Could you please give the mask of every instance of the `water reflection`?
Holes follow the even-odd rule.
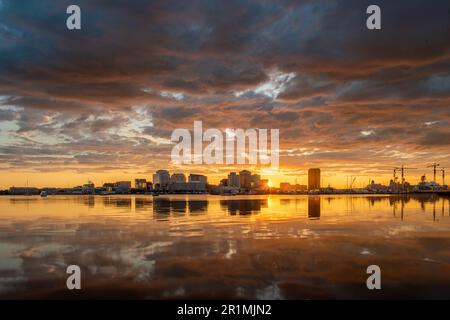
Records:
[[[131,198],[123,197],[105,197],[100,199],[104,200],[103,201],[103,205],[106,207],[110,207],[125,208],[131,209],[132,205],[132,200]],[[88,196],[86,197],[92,200],[89,200],[93,202],[97,198],[92,196]]]
[[[426,295],[431,297],[450,298],[450,199],[429,195],[385,196],[340,196],[336,195],[314,196],[236,196],[172,195],[152,198],[148,196],[98,196],[0,197],[0,298],[19,297],[71,297],[65,286],[65,266],[76,263],[82,267],[85,284],[83,297],[190,298],[347,298],[370,297],[365,286],[365,266],[377,263],[390,272],[380,297],[389,298],[405,298]]]
[[[178,201],[171,201],[169,205],[172,213],[173,214],[183,215],[187,213],[187,201],[180,200]]]
[[[152,207],[153,202],[152,199],[146,198],[134,198],[135,203],[135,207],[136,211],[141,211],[146,210]]]
[[[313,220],[314,219],[320,219],[321,209],[321,199],[320,197],[312,196],[308,198],[308,218]]]
[[[203,214],[207,212],[208,208],[208,201],[204,200],[198,200],[196,201],[189,201],[189,210],[190,214]]]
[[[159,219],[163,219],[168,217],[171,215],[176,215],[181,216],[186,214],[193,215],[205,214],[208,209],[208,201],[204,200],[195,200],[195,199],[187,201],[188,200],[181,199],[159,198],[159,197],[153,200],[153,213],[155,218]]]
[[[268,208],[268,203],[267,199],[241,199],[239,200],[221,200],[220,203],[221,207],[227,210],[230,215],[245,215],[256,214],[260,212],[262,208]]]
[[[157,199],[153,201],[153,214],[155,218],[159,219],[163,219],[171,215],[171,208],[172,202],[168,199]]]

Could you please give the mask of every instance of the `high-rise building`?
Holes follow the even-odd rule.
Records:
[[[112,193],[114,190],[115,184],[113,183],[105,183],[104,182],[103,187],[107,193]]]
[[[227,185],[230,187],[234,187],[239,188],[240,186],[240,179],[239,174],[238,176],[236,172],[231,172],[228,176],[228,181]]]
[[[253,174],[251,177],[251,188],[259,188],[261,183],[261,179],[260,175],[256,174]]]
[[[308,188],[309,190],[313,190],[320,189],[320,169],[318,168],[312,168],[308,170]]]
[[[170,182],[170,175],[168,171],[166,170],[159,170],[154,174],[153,175],[153,187],[156,188],[165,189],[169,186]]]
[[[89,181],[88,183],[83,185],[82,188],[82,193],[85,194],[94,194],[95,192],[95,186],[93,182]]]
[[[189,187],[187,183],[186,182],[186,176],[182,173],[173,173],[170,179],[170,183],[169,190],[173,192],[187,192],[189,191]]]
[[[147,183],[146,179],[135,179],[135,189],[142,190],[146,190],[147,188]]]
[[[129,181],[117,181],[119,182],[115,182],[114,185],[116,187],[132,188],[131,187],[131,182]]]
[[[259,188],[263,190],[265,190],[269,189],[269,180],[267,179],[262,179],[260,180],[260,184]]]
[[[280,185],[280,191],[287,192],[287,191],[291,191],[292,189],[292,185],[288,182],[281,182]]]
[[[131,181],[119,181],[114,183],[114,189],[116,192],[117,193],[129,193],[131,188]]]
[[[252,176],[250,171],[246,170],[243,170],[239,172],[240,187],[244,189],[250,189],[252,184]]]
[[[207,182],[207,177],[205,175],[195,174],[190,174],[189,177],[189,183],[202,183],[206,184]]]
[[[172,174],[170,181],[172,183],[185,183],[186,181],[186,176],[182,173],[176,173]]]

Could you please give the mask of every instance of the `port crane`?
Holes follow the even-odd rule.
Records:
[[[394,183],[396,178],[395,176],[396,172],[395,170],[400,170],[401,172],[401,183],[404,184],[405,182],[405,170],[417,170],[417,168],[412,168],[404,167],[404,165],[400,166],[402,167],[398,167],[394,168]]]
[[[369,175],[347,175],[347,189],[353,189],[353,186],[358,176],[359,177],[366,177]]]
[[[437,163],[434,163],[426,167],[428,168],[433,167],[434,180],[432,181],[436,181],[436,179],[437,167],[441,165]]]
[[[394,167],[393,170],[393,182],[395,183],[397,180],[397,175],[396,177],[397,172],[399,169],[398,167]]]
[[[440,169],[442,173],[442,185],[445,186],[445,169],[446,169],[448,168],[441,167]]]

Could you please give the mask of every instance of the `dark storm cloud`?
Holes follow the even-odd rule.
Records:
[[[191,128],[194,120],[204,120],[204,126],[281,128],[281,148],[355,149],[345,153],[355,157],[365,148],[382,150],[388,143],[412,151],[426,148],[441,148],[448,145],[448,133],[443,125],[450,123],[450,3],[446,1],[376,1],[382,10],[382,31],[368,31],[365,26],[366,8],[372,2],[363,0],[306,1],[232,0],[151,1],[85,0],[76,1],[82,10],[82,30],[70,32],[65,28],[66,8],[71,1],[22,1],[2,0],[0,8],[0,122],[19,127],[1,142],[7,144],[28,143],[50,138],[60,152],[73,156],[72,161],[90,163],[107,159],[116,151],[137,162],[145,162],[136,154],[153,152],[158,156],[170,149],[152,140],[169,139],[171,130],[177,127]],[[3,153],[13,155],[23,151],[19,145],[16,149],[3,149]],[[324,159],[331,157],[331,153],[316,153]],[[289,80],[276,78],[290,73]],[[149,149],[144,149],[144,143],[150,143]]]
[[[450,144],[450,130],[447,129],[446,131],[439,130],[433,131],[428,132],[425,136],[421,142],[426,145],[430,145],[435,146],[435,145],[440,146],[449,146]]]
[[[16,119],[16,112],[11,110],[0,110],[0,121],[11,121],[15,119]]]
[[[211,93],[225,89],[251,86],[266,80],[264,68],[277,67],[289,71],[305,70],[325,79],[309,87],[325,90],[330,86],[328,77],[356,78],[401,66],[427,65],[448,59],[448,1],[427,4],[423,1],[411,1],[405,4],[382,1],[378,4],[383,8],[383,31],[369,33],[365,28],[365,9],[368,5],[363,1],[293,1],[287,2],[259,1],[190,1],[189,5],[174,1],[136,1],[123,6],[114,1],[79,1],[83,14],[83,31],[71,33],[65,29],[65,2],[54,3],[47,1],[21,3],[5,0],[1,13],[3,29],[14,30],[22,36],[18,39],[3,36],[1,67],[2,73],[1,81],[6,85],[44,91],[53,96],[62,96],[104,99],[108,96],[123,98],[141,96],[140,87],[146,84],[167,85],[174,88]],[[414,18],[426,16],[438,17],[427,23],[414,23]],[[308,83],[297,78],[297,82],[308,92]],[[401,76],[403,71],[398,69],[394,76]]]
[[[193,109],[174,107],[165,107],[167,108],[163,108],[159,111],[160,110],[156,111],[157,115],[169,121],[176,121],[183,118],[187,117],[191,117],[197,113],[197,109]]]

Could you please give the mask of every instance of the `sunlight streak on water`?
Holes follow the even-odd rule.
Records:
[[[431,195],[402,197],[394,196],[240,196],[229,197],[195,195],[155,196],[96,196],[0,197],[0,297],[63,297],[69,293],[65,289],[65,267],[70,264],[78,264],[82,269],[86,297],[120,296],[124,294],[140,298],[199,297],[237,298],[344,298],[367,297],[365,285],[365,267],[370,263],[378,263],[385,269],[384,288],[392,287],[392,291],[386,290],[383,297],[411,297],[413,291],[400,289],[402,283],[432,292],[440,297],[450,298],[450,215],[449,200]]]

